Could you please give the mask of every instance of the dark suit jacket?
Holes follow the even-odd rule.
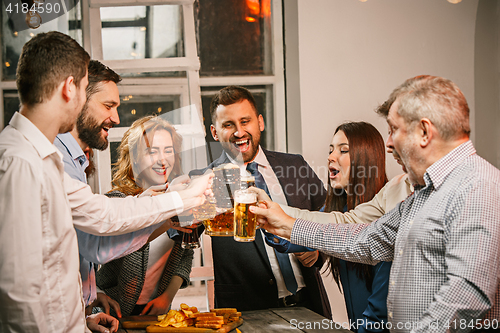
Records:
[[[212,237],[212,245],[215,280],[215,307],[235,307],[240,311],[273,308],[279,307],[278,302],[278,291],[276,283],[265,248],[262,236],[256,237],[256,241],[247,243],[236,242],[232,237]],[[319,210],[325,202],[326,192],[321,181],[307,163],[302,156],[263,150],[281,185],[289,206],[312,210]],[[310,309],[326,317],[331,319],[331,311],[328,299],[319,271],[318,267],[305,267],[300,264],[310,302]],[[212,168],[221,164],[231,162],[223,151],[221,156],[206,168]]]

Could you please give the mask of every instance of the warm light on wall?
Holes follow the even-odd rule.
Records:
[[[246,4],[245,19],[248,22],[256,22],[260,14],[260,1],[258,0],[246,0]]]

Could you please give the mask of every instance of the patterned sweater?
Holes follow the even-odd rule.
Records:
[[[129,316],[134,308],[143,288],[149,257],[149,242],[144,247],[133,253],[105,264],[97,271],[96,276],[97,286],[109,296],[118,302],[123,316]],[[176,275],[180,277],[184,280],[181,288],[186,288],[189,284],[194,250],[181,249],[180,243],[176,243],[173,248],[165,266],[164,271],[160,279],[155,298],[162,294],[166,289],[171,280],[172,276]],[[112,197],[125,197],[125,194],[118,191],[114,191],[105,195]],[[112,315],[116,315],[112,310]]]

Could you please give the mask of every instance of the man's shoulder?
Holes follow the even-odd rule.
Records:
[[[230,161],[226,154],[223,151],[222,154],[217,159],[210,163],[207,167],[200,169],[191,170],[188,175],[191,176],[202,175],[206,170],[215,168],[221,164],[225,163],[229,163]]]
[[[271,164],[274,164],[271,162],[277,162],[280,164],[287,164],[291,163],[295,164],[299,163],[300,164],[308,164],[305,160],[302,155],[298,154],[287,153],[267,150],[263,148],[263,151],[266,156],[266,157]]]
[[[11,160],[9,161],[16,160],[25,161],[31,164],[36,168],[42,161],[37,151],[29,141],[23,136],[21,132],[10,126],[7,126],[0,134],[0,160]]]
[[[288,153],[275,151],[269,150],[262,148],[263,151],[266,156],[270,156],[283,158],[300,159],[304,159],[302,155],[298,154]]]
[[[457,172],[456,177],[461,178],[466,182],[470,182],[471,184],[484,183],[489,183],[494,184],[500,186],[500,170],[480,156],[476,154],[474,154],[464,163],[459,167]]]

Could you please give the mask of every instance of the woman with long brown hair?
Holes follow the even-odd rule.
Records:
[[[334,133],[328,157],[329,177],[329,185],[324,210],[326,212],[338,211],[343,212],[354,209],[357,205],[369,201],[380,191],[387,181],[385,169],[385,150],[383,138],[375,127],[365,122],[349,122],[338,126]],[[374,266],[348,262],[329,256],[329,267],[337,284],[342,287],[348,315],[351,322],[363,321],[362,325],[357,327],[357,332],[382,332],[382,329],[373,329],[373,322],[386,322],[387,312],[386,303],[388,283],[391,263],[387,262],[381,262]],[[372,321],[371,327],[366,326],[367,321]]]
[[[365,122],[349,122],[336,127],[330,146],[328,157],[329,178],[326,202],[322,209],[324,213],[318,212],[309,214],[328,216],[335,212],[345,212],[353,209],[360,204],[370,201],[384,186],[387,181],[385,169],[385,152],[383,138],[374,126]],[[337,284],[342,285],[348,316],[351,323],[350,329],[358,333],[371,332],[388,332],[384,325],[387,321],[387,307],[386,303],[391,262],[381,262],[374,266],[352,263],[328,257],[330,269]],[[312,249],[292,244],[275,236],[280,242],[267,241],[268,245],[280,247],[289,252],[307,251]],[[291,218],[290,215],[304,214],[306,212],[295,208],[287,207],[280,208],[273,205],[273,210],[280,213],[273,218]],[[262,191],[256,190],[259,195],[259,201],[263,201],[269,209],[269,197]]]
[[[150,242],[141,249],[126,256],[103,265],[96,275],[97,286],[109,296],[118,302],[123,316],[143,314],[149,314],[154,315],[166,313],[178,289],[188,286],[194,250],[182,249],[180,243],[173,241],[160,227],[150,237]],[[119,148],[119,157],[115,167],[112,191],[106,195],[113,197],[123,197],[127,195],[140,195],[153,186],[159,185],[165,190],[171,180],[182,174],[180,154],[182,138],[170,123],[157,116],[148,116],[135,121],[125,134]]]

